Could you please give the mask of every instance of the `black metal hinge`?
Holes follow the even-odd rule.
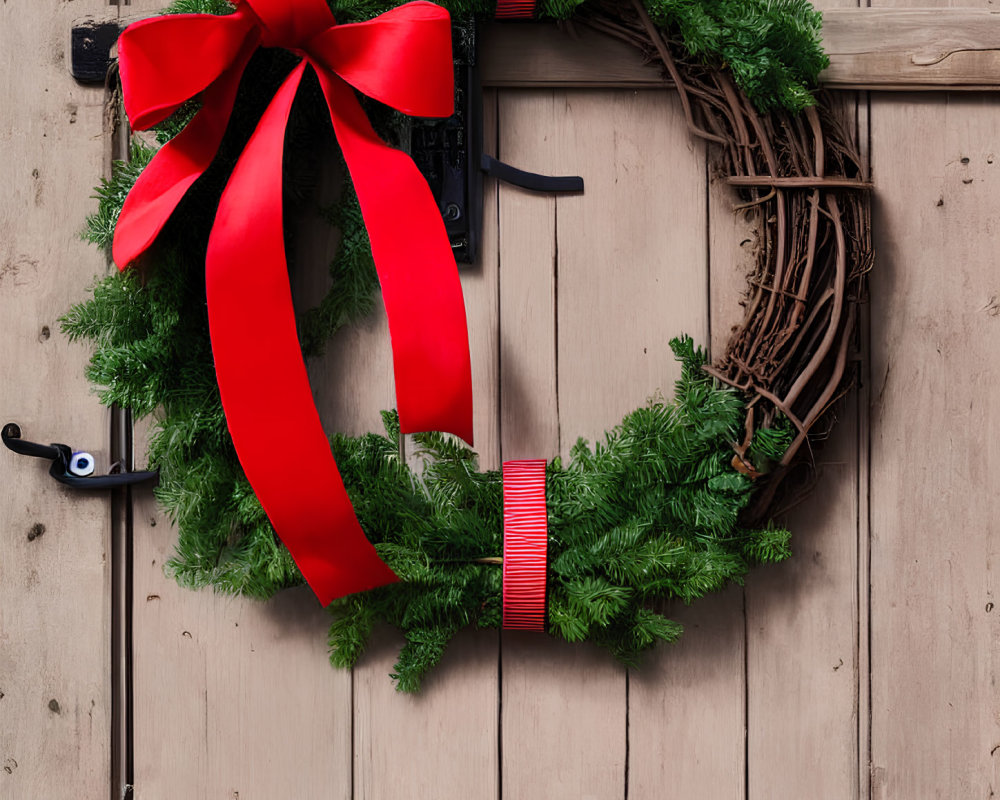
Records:
[[[70,70],[74,79],[85,84],[104,84],[111,61],[110,53],[119,35],[120,29],[117,21],[83,20],[74,25],[71,30],[71,49]]]

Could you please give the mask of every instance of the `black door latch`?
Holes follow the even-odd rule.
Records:
[[[92,475],[95,470],[94,457],[83,451],[73,451],[68,445],[56,443],[44,445],[21,439],[21,428],[15,423],[6,423],[0,432],[3,444],[9,449],[18,454],[51,460],[50,475],[59,482],[72,488],[89,490],[113,488],[155,480],[159,473],[154,471],[129,472],[124,470],[99,476]]]

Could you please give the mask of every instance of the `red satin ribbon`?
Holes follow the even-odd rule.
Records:
[[[203,107],[183,131],[159,150],[126,199],[116,228],[113,252],[116,263],[124,269],[149,247],[184,194],[210,164],[224,135],[242,73],[257,46],[289,48],[304,58],[275,95],[241,156],[220,201],[206,256],[206,285],[211,338],[222,403],[240,461],[269,518],[321,602],[397,580],[365,537],[352,509],[315,407],[297,337],[284,249],[281,194],[283,138],[292,103],[306,69],[315,70],[328,104],[333,126],[359,198],[383,292],[392,342],[398,408],[402,432],[442,429],[472,442],[471,374],[464,302],[449,239],[429,188],[410,158],[379,140],[355,96],[355,89],[403,112],[420,116],[449,116],[454,108],[450,21],[446,10],[427,2],[411,2],[364,23],[337,26],[324,0],[244,0],[232,16],[174,15],[143,20],[128,27],[119,41],[119,57],[126,109],[135,128],[147,128],[166,118],[191,96],[202,92]],[[265,431],[277,425],[295,446],[296,470],[276,466]]]

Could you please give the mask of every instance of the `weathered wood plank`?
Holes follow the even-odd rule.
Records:
[[[747,667],[747,800],[787,797],[843,799],[859,798],[859,688],[868,678],[859,674],[858,631],[859,450],[856,397],[852,395],[842,404],[836,429],[816,453],[816,489],[781,521],[792,531],[792,557],[783,564],[764,567],[748,575],[745,592]],[[855,8],[856,0],[815,0],[814,5],[824,13],[824,47],[835,47],[825,38],[843,29],[830,27],[831,20],[847,20],[845,33],[866,24],[865,9]],[[846,94],[839,97],[841,114],[853,125],[856,108],[855,98]],[[880,21],[885,36],[891,39],[898,33],[892,20]],[[829,71],[821,77],[829,83]]]
[[[892,9],[845,8],[824,10],[823,45],[830,58],[830,66],[820,77],[826,87],[838,89],[961,90],[994,90],[1000,87],[1000,13],[984,8]],[[485,85],[510,87],[611,86],[622,88],[667,88],[657,68],[644,62],[641,52],[625,43],[597,33],[580,24],[556,26],[553,22],[514,26],[497,23],[484,26],[480,62]]]
[[[858,732],[857,780],[859,800],[871,800],[871,641],[870,620],[871,616],[870,589],[871,505],[871,424],[870,407],[872,394],[871,385],[871,302],[863,304],[859,314],[860,346],[859,384],[856,391],[858,458],[858,537],[857,570],[858,644],[857,728]],[[859,132],[859,151],[871,177],[871,146],[870,127],[871,105],[869,96],[859,95],[857,106],[857,128]]]
[[[554,457],[559,449],[556,367],[555,279],[553,266],[556,258],[555,197],[550,195],[532,193],[502,183],[499,188],[500,336],[500,385],[501,451],[503,459]],[[540,141],[553,136],[555,123],[552,92],[499,92],[498,156],[523,169],[536,169],[545,174],[556,174],[551,160],[558,147],[543,148]]]
[[[352,675],[332,669],[327,660],[326,634],[330,619],[306,587],[282,593],[265,602],[182,589],[162,573],[165,561],[172,554],[176,533],[146,490],[135,493],[133,536],[133,627],[134,781],[137,797],[233,798],[266,800],[284,796],[352,798]],[[314,391],[323,418],[352,431],[376,429],[378,409],[391,402],[391,370],[378,345],[386,335],[384,317],[376,316],[366,329],[342,334],[350,345],[367,334],[368,357],[363,364],[337,362],[340,351],[332,348],[325,359],[328,371],[310,365]],[[296,218],[298,247],[291,268],[296,302],[314,303],[328,284],[325,267],[338,237],[316,214]],[[334,390],[364,368],[349,405]],[[135,438],[140,465],[146,445],[141,425]],[[339,184],[331,171],[321,183],[327,193]]]
[[[723,800],[740,800],[744,797],[746,716],[745,712],[743,592],[737,585],[686,607],[679,603],[668,605],[666,613],[684,626],[683,639],[650,655],[640,668],[629,676],[629,798],[633,800],[684,800],[701,797]]]
[[[355,669],[355,707],[354,760],[355,798],[404,798],[443,800],[489,800],[498,796],[498,634],[494,631],[463,631],[449,647],[441,663],[426,680],[419,696],[396,693],[389,676],[403,640],[400,636],[384,630]],[[473,372],[474,432],[482,468],[498,467],[498,303],[496,186],[487,178],[485,189],[483,238],[479,265],[461,270],[468,318]],[[484,101],[485,148],[492,149],[495,138],[495,96],[487,91]],[[378,344],[370,342],[351,352],[357,366],[375,349],[389,346],[386,331]],[[394,407],[389,373],[389,398],[376,408]],[[351,392],[360,388],[353,380],[346,388]],[[362,376],[362,387],[371,382]]]
[[[872,279],[872,479],[871,626],[873,798],[918,797],[988,797],[998,789],[996,745],[1000,740],[1000,702],[995,688],[1000,669],[996,615],[998,522],[995,506],[1000,453],[994,433],[1000,423],[996,249],[1000,208],[1000,159],[996,138],[997,101],[994,97],[922,97],[903,95],[872,98],[872,168],[880,186],[876,233],[881,262]]]
[[[572,216],[571,205],[589,204],[591,217],[606,208],[601,196],[608,188],[605,176],[591,173],[591,165],[611,159],[592,159],[593,150],[581,149],[580,129],[594,122],[594,99],[562,92],[508,91],[500,95],[500,157],[524,169],[559,174],[582,170],[589,185],[585,194],[557,199],[502,185],[500,193],[501,355],[502,458],[550,458],[561,453],[558,383],[557,284],[558,265],[570,271],[582,269],[575,259],[563,261],[557,247],[557,207]],[[624,672],[593,647],[560,644],[543,635],[507,633],[502,640],[502,764],[504,796],[515,798],[620,798],[624,793],[626,717]],[[615,391],[608,384],[588,388],[588,392]],[[584,333],[578,329],[564,329],[566,337]],[[600,127],[610,139],[608,116]],[[591,365],[599,371],[598,360],[590,359]]]
[[[532,88],[568,86],[576,88],[608,86],[612,87],[659,88],[665,86],[659,70],[643,63],[642,55],[628,44],[580,24],[534,22],[530,24],[488,23],[481,26],[478,56],[482,80],[485,86]]]
[[[705,343],[708,336],[705,157],[704,147],[688,135],[678,101],[673,96],[639,92],[577,91],[559,93],[561,147],[552,161],[556,174],[580,170],[588,182],[584,195],[557,199],[558,391],[561,453],[565,459],[578,436],[594,441],[629,412],[659,393],[669,398],[681,370],[666,342],[684,332]]]
[[[748,799],[805,796],[835,800],[858,797],[858,664],[857,525],[858,504],[856,404],[851,400],[843,410],[836,431],[817,458],[817,485],[806,501],[781,520],[793,532],[793,556],[786,563],[765,567],[747,577],[746,590],[748,722]]]
[[[845,88],[906,88],[909,84],[929,88],[1000,88],[1000,13],[986,8],[863,8],[824,11],[823,20],[823,45],[830,58],[830,65],[821,78],[830,86]]]
[[[351,674],[333,671],[326,660],[325,633],[329,620],[306,587],[289,590],[264,603],[183,589],[162,574],[164,560],[171,555],[176,534],[147,492],[135,501],[134,628],[134,782],[137,797],[233,798],[265,800],[283,796],[351,798]]]
[[[363,662],[355,670],[355,723],[354,752],[355,796],[359,800],[399,798],[465,800],[491,800],[498,796],[497,634],[493,631],[465,631],[453,642],[434,671],[425,679],[420,694],[408,695],[396,692],[388,676],[402,643],[402,637],[388,630],[380,630]]]
[[[104,269],[103,256],[78,238],[86,214],[96,210],[90,191],[104,170],[104,89],[76,86],[66,69],[71,25],[82,15],[101,13],[101,0],[81,0],[75,3],[4,4],[0,9],[0,49],[5,67],[0,93],[0,254],[0,313],[4,335],[0,343],[0,422],[17,421],[27,439],[65,442],[95,454],[99,469],[108,467],[108,416],[91,394],[82,372],[89,353],[60,334],[58,319]],[[0,563],[0,798],[104,798],[110,791],[110,524],[108,495],[75,493],[51,481],[46,463],[1,450],[0,455],[0,524],[4,548]]]
[[[629,796],[636,798],[685,798],[702,797],[743,799],[745,782],[746,701],[743,590],[733,586],[721,594],[704,598],[688,608],[677,602],[668,606],[668,613],[684,625],[685,633],[680,641],[655,653],[648,663],[630,677],[630,754]],[[739,303],[746,290],[745,276],[752,266],[752,230],[746,219],[732,214],[735,192],[714,176],[715,166],[708,162],[707,209],[683,211],[685,215],[701,214],[708,218],[689,220],[690,231],[707,228],[704,276],[707,285],[706,320],[691,333],[701,344],[708,344],[710,326],[711,351],[718,354],[741,315]],[[679,154],[702,169],[700,179],[681,164],[676,165],[688,190],[706,182],[704,155]],[[671,98],[669,99],[679,137],[694,145]],[[691,264],[692,278],[699,271]]]
[[[504,389],[512,382],[520,391],[502,397],[505,457],[566,455],[578,435],[593,440],[656,392],[669,393],[677,369],[665,341],[682,330],[706,337],[707,310],[704,238],[689,234],[705,227],[704,166],[701,149],[691,145],[672,100],[663,95],[597,92],[512,92],[501,114],[504,157],[526,168],[563,174],[581,171],[588,187],[582,196],[549,199],[509,190],[510,206],[502,207],[501,231],[510,231],[501,248],[503,360]],[[603,652],[564,647],[527,636],[504,636],[504,786],[515,796],[619,797],[624,793],[626,685],[623,673]],[[541,403],[558,405],[557,425],[539,422]],[[550,225],[556,248],[523,230]],[[572,764],[552,770],[557,745],[561,753],[573,752]],[[676,205],[671,187],[684,186],[685,203]],[[539,207],[544,203],[555,205],[546,221]],[[538,669],[544,647],[549,670]],[[517,348],[507,346],[509,336],[524,342]],[[525,397],[533,413],[523,415]],[[524,435],[532,427],[543,434]]]
[[[990,91],[1000,89],[1000,11],[982,7],[935,8],[933,3],[921,8],[823,8],[823,45],[831,63],[820,79],[828,88],[915,91]],[[494,23],[482,25],[480,64],[484,85],[499,87],[560,87],[669,88],[656,67],[645,63],[641,53],[626,43],[590,29],[578,22],[522,24]],[[127,20],[150,16],[130,9]],[[818,2],[820,9],[831,4]]]

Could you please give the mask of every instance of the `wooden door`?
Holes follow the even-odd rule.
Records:
[[[103,496],[71,495],[47,478],[44,465],[0,453],[0,800],[121,797],[131,789],[138,800],[318,798],[901,798],[990,796],[1000,784],[995,765],[1000,738],[994,564],[996,547],[997,295],[994,243],[998,202],[997,97],[984,94],[842,94],[872,163],[879,258],[871,298],[871,366],[817,462],[820,489],[790,516],[795,556],[689,608],[669,609],[687,628],[680,644],[654,652],[639,671],[627,672],[592,647],[562,645],[537,634],[462,633],[418,696],[397,695],[388,677],[399,640],[383,630],[354,671],[335,671],[326,663],[326,615],[306,589],[291,590],[264,604],[180,589],[162,574],[175,535],[146,492],[136,491],[128,508]],[[565,456],[577,436],[593,439],[654,393],[669,394],[676,371],[665,342],[682,331],[717,349],[737,318],[752,239],[704,148],[686,133],[676,98],[666,89],[502,88],[486,93],[487,150],[524,169],[585,176],[586,193],[555,198],[486,182],[484,255],[463,274],[473,357],[477,443],[484,468],[508,458]],[[113,146],[104,90],[76,85],[65,71],[67,31],[82,16],[152,11],[160,2],[0,4],[0,166],[1,422],[16,421],[29,439],[70,442],[110,461],[112,424],[82,378],[87,351],[62,337],[55,320],[107,266],[78,236],[94,182],[110,164]],[[315,393],[329,427],[353,433],[379,429],[378,411],[394,404],[385,316],[377,312],[309,366]],[[302,219],[299,235],[320,268],[294,286],[302,303],[325,290],[322,267],[336,239],[317,219]]]
[[[0,9],[0,325],[0,423],[17,422],[28,440],[66,442],[95,454],[99,469],[108,467],[109,414],[94,401],[83,375],[84,352],[60,335],[57,319],[105,267],[103,256],[80,239],[83,218],[93,208],[89,196],[108,162],[109,138],[105,136],[105,90],[75,85],[65,66],[70,27],[78,16],[105,11],[103,0],[79,0],[74,3],[1,4]],[[111,777],[111,681],[110,508],[106,495],[70,496],[46,476],[47,463],[3,453],[0,465],[0,798],[107,797]]]
[[[331,671],[324,658],[325,617],[307,590],[295,590],[263,604],[182,591],[161,575],[174,535],[149,501],[140,502],[135,518],[133,615],[135,784],[143,796],[272,798],[291,792],[304,797],[581,798],[744,796],[747,770],[761,768],[771,797],[812,783],[816,768],[784,776],[770,770],[785,745],[828,750],[833,729],[839,755],[820,768],[830,797],[850,796],[857,786],[856,428],[848,422],[824,470],[828,494],[818,498],[821,522],[810,526],[806,514],[792,520],[812,556],[691,608],[672,608],[690,631],[680,645],[655,653],[632,675],[595,648],[562,644],[534,634],[462,633],[418,697],[396,694],[388,677],[400,640],[386,630],[353,673]],[[578,436],[593,440],[652,395],[670,395],[678,370],[666,342],[680,332],[719,346],[737,317],[749,252],[727,188],[715,179],[704,147],[688,135],[677,97],[666,90],[574,89],[500,89],[486,92],[487,150],[522,168],[553,174],[582,173],[588,187],[583,195],[552,197],[487,181],[483,257],[463,274],[473,353],[477,442],[483,467],[497,467],[503,458],[567,456]],[[385,317],[378,313],[309,368],[327,424],[352,433],[380,429],[379,411],[394,402]],[[329,257],[330,235],[301,221],[321,264]],[[793,685],[796,680],[793,717],[775,701]],[[300,298],[326,289],[307,280],[297,287]],[[817,692],[827,697],[820,709],[808,701]]]

